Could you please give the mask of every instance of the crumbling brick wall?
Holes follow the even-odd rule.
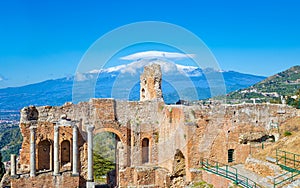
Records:
[[[243,163],[251,151],[249,145],[251,139],[257,139],[257,135],[275,135],[274,125],[278,126],[286,120],[299,114],[297,110],[284,105],[258,104],[224,105],[212,105],[208,106],[202,105],[189,106],[179,105],[166,105],[161,101],[147,101],[139,102],[117,101],[110,99],[93,99],[88,102],[84,102],[77,104],[68,103],[59,107],[46,106],[34,108],[30,107],[23,110],[20,124],[21,132],[24,138],[20,155],[20,163],[19,173],[29,173],[30,133],[29,127],[34,123],[37,127],[36,132],[36,143],[37,147],[44,141],[49,141],[52,147],[55,122],[59,120],[61,115],[65,114],[69,119],[78,121],[77,125],[79,129],[80,178],[86,179],[87,165],[87,149],[85,125],[90,124],[95,126],[94,134],[107,131],[115,133],[119,138],[122,144],[120,149],[122,165],[120,167],[119,179],[120,185],[128,183],[132,185],[138,182],[150,182],[160,186],[164,181],[164,186],[168,184],[168,174],[172,173],[175,155],[177,150],[181,151],[185,160],[185,171],[186,181],[191,181],[198,177],[194,170],[199,168],[199,163],[202,158],[209,158],[227,164],[228,149],[234,149],[234,162]],[[70,153],[72,153],[72,127],[61,127],[59,133],[59,144],[67,140],[70,144]],[[146,137],[149,141],[149,161],[143,164],[142,143]],[[140,166],[153,167],[165,170],[162,176],[156,176],[157,171],[152,169],[148,172],[146,167],[142,172],[134,169]],[[52,158],[42,162],[37,151],[37,166],[39,170],[43,169],[49,160],[51,169]],[[148,179],[139,180],[129,179],[142,176],[143,174],[147,174]],[[61,167],[61,171],[70,170],[71,166]],[[27,181],[25,178],[18,181]]]
[[[53,165],[52,153],[53,149],[54,125],[62,115],[71,120],[75,120],[79,130],[78,139],[80,166],[80,178],[72,178],[68,176],[62,176],[66,182],[73,181],[73,185],[83,185],[87,177],[87,160],[86,125],[94,125],[94,135],[103,132],[111,132],[117,135],[119,141],[117,150],[118,154],[117,177],[120,187],[125,186],[151,185],[155,187],[169,187],[171,183],[171,177],[177,163],[173,160],[178,160],[175,154],[180,152],[181,156],[180,165],[180,176],[186,176],[182,180],[188,182],[198,178],[202,175],[198,172],[200,159],[207,158],[224,163],[243,163],[251,151],[250,143],[271,136],[276,140],[279,136],[277,129],[280,124],[288,119],[300,114],[299,110],[284,105],[256,104],[225,105],[219,104],[184,106],[186,105],[164,105],[161,88],[162,75],[159,65],[153,64],[146,67],[141,77],[141,86],[140,101],[131,102],[127,101],[116,101],[112,99],[92,99],[88,102],[83,102],[76,104],[68,103],[58,107],[47,106],[41,107],[27,107],[22,110],[20,125],[23,140],[19,164],[18,173],[25,174],[29,172],[30,142],[30,126],[36,125],[36,143],[37,147],[36,156],[37,169],[42,170],[46,168],[51,170]],[[61,153],[59,157],[61,171],[70,172],[72,161],[72,127],[64,126],[59,129],[59,142]],[[49,174],[42,174],[32,179],[28,178],[13,179],[12,185],[36,186],[42,184],[41,177],[45,177],[44,183],[50,187],[54,185],[64,187],[63,183],[55,184],[56,180],[64,181],[53,177]],[[178,185],[183,186],[180,181]],[[231,159],[229,160],[229,150]]]

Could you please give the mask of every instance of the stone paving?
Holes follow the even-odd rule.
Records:
[[[239,164],[232,167],[237,168],[238,172],[238,174],[242,175],[249,178],[250,179],[255,182],[264,187],[272,187],[274,186],[270,183],[270,179],[268,178],[263,177],[249,170],[245,169],[244,165],[243,164]]]
[[[242,175],[249,178],[250,179],[255,182],[264,187],[269,188],[269,187],[272,188],[273,186],[272,182],[274,177],[269,176],[267,177],[263,177],[249,170],[245,169],[244,165],[243,164],[239,164],[232,167],[237,168],[238,172],[238,174]],[[297,180],[287,185],[283,186],[283,188],[300,188],[300,179]],[[300,178],[300,176],[296,178]]]

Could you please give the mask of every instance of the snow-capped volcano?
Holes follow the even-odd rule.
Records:
[[[139,74],[143,71],[143,67],[150,64],[158,64],[162,67],[161,68],[163,74],[183,74],[187,76],[202,76],[203,72],[201,68],[194,66],[188,66],[176,64],[172,61],[164,60],[156,58],[154,58],[149,59],[141,59],[128,64],[125,64],[107,68],[102,69],[98,70],[92,70],[86,73],[87,74],[97,74],[101,73],[120,74],[118,73],[125,74],[129,74],[133,75],[135,74]],[[86,77],[89,78],[89,76]]]

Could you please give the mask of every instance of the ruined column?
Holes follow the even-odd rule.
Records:
[[[91,188],[94,187],[93,170],[93,134],[94,126],[90,125],[87,125],[87,137],[88,149],[88,171],[87,184],[87,188]]]
[[[73,125],[73,161],[72,174],[73,176],[77,176],[79,175],[78,170],[78,135],[77,126],[75,125]]]
[[[161,66],[157,64],[151,64],[144,67],[144,72],[141,74],[140,79],[140,101],[155,100],[153,99],[163,100],[163,97],[161,87],[162,77]]]
[[[30,177],[34,177],[36,174],[36,154],[35,156],[36,146],[35,140],[36,134],[36,126],[30,126]]]
[[[56,125],[54,127],[54,170],[53,174],[54,176],[59,175],[59,127],[60,126]]]
[[[11,177],[16,177],[16,155],[14,154],[11,155],[11,161],[10,159],[11,163]]]
[[[126,167],[126,163],[125,165],[127,159],[124,156],[124,146],[122,142],[121,141],[117,141],[119,142],[116,142],[116,157],[115,155],[116,163],[116,186],[118,186],[119,188],[120,176],[119,171],[120,169],[124,169]]]

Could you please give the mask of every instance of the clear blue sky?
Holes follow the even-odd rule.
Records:
[[[196,0],[179,1],[155,0],[147,1],[135,0],[71,1],[47,0],[30,0],[26,1],[20,0],[9,0],[0,2],[0,88],[23,85],[50,79],[73,75],[82,56],[92,43],[104,34],[123,25],[140,21],[160,21],[167,22],[181,26],[194,33],[204,41],[214,54],[218,61],[221,69],[268,76],[286,69],[292,66],[300,64],[300,15],[299,10],[300,2],[296,0],[279,1],[275,0],[256,0],[206,1]]]

